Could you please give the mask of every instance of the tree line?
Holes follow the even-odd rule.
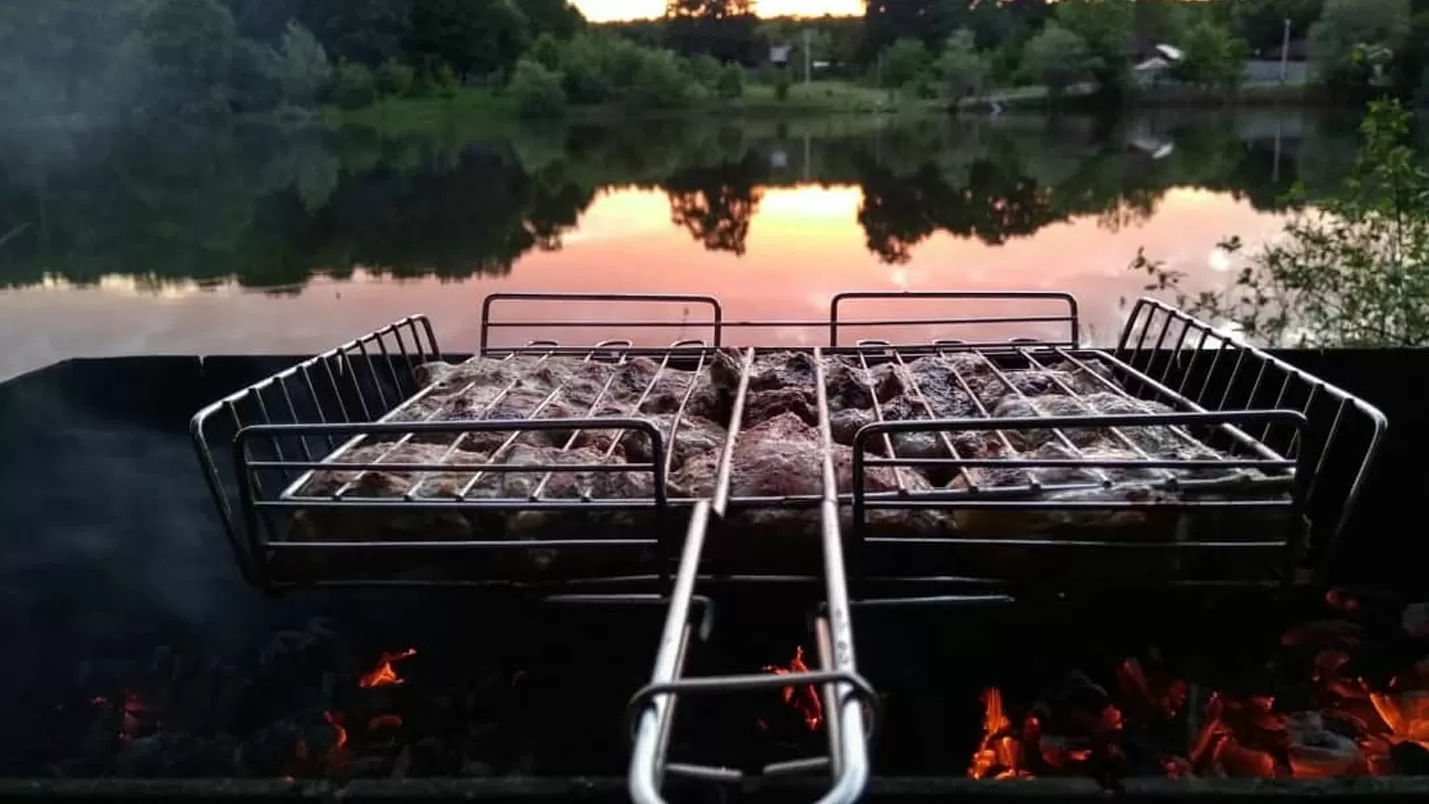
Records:
[[[1288,23],[1291,41],[1309,52],[1324,87],[1351,100],[1386,92],[1415,96],[1429,68],[1429,0],[867,0],[862,18],[760,19],[750,0],[670,0],[660,19],[608,25],[591,25],[565,0],[48,0],[0,5],[0,111],[12,125],[51,119],[187,118],[306,109],[325,103],[356,109],[384,97],[452,96],[461,87],[479,88],[532,118],[560,115],[571,105],[616,104],[635,109],[675,109],[742,96],[750,82],[767,83],[781,100],[810,65],[827,75],[924,99],[954,100],[1024,83],[1045,86],[1052,96],[1084,83],[1104,99],[1117,100],[1133,87],[1132,66],[1164,43],[1181,49],[1169,72],[1178,82],[1221,93],[1239,86],[1247,58],[1277,59]],[[776,46],[789,57],[776,65],[770,58]]]

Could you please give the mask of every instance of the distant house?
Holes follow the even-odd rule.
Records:
[[[769,61],[773,64],[781,67],[787,65],[792,51],[792,45],[774,45],[770,47],[769,56]]]

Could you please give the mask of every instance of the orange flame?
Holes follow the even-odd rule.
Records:
[[[406,659],[416,654],[416,649],[409,649],[396,653],[382,653],[376,668],[359,679],[358,686],[362,688],[370,688],[391,685],[398,685],[404,683],[403,679],[396,673],[393,663]]]
[[[1419,691],[1411,691],[1394,694],[1373,692],[1369,693],[1369,699],[1374,708],[1391,732],[1393,742],[1414,742],[1429,750],[1429,692]]]
[[[975,779],[993,778],[998,779],[1030,777],[1030,773],[1022,769],[1022,748],[1012,731],[1012,722],[1006,714],[1000,689],[995,687],[986,688],[981,696],[984,703],[983,736],[968,769],[968,776]]]
[[[822,705],[817,693],[811,684],[798,687],[784,687],[782,693],[784,702],[798,710],[806,726],[812,731],[817,729],[822,722]],[[787,667],[773,666],[765,666],[762,670],[780,675],[800,674],[809,672],[809,667],[805,664],[803,646],[797,646],[795,656]]]

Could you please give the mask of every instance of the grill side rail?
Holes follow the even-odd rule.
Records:
[[[915,327],[937,332],[934,338],[918,338],[918,342],[939,342],[973,347],[997,345],[1017,340],[1074,348],[1080,347],[1082,329],[1077,301],[1071,293],[1053,291],[853,291],[837,293],[831,298],[828,322],[829,348],[840,347],[840,332],[852,328],[872,328],[879,329]],[[942,313],[932,317],[882,317],[854,319],[842,318],[841,311],[853,302],[881,302],[887,307],[940,300],[956,310],[958,302],[975,302],[980,307],[1014,304],[1019,308],[1044,307],[1048,312],[1010,312],[1003,315]],[[1001,339],[986,337],[985,333],[1000,330],[1017,333]],[[1028,337],[1027,332],[1046,328],[1049,332],[1049,337]],[[970,340],[962,335],[977,337],[982,332],[982,340]]]
[[[1388,421],[1383,412],[1363,399],[1291,365],[1236,336],[1158,300],[1143,297],[1134,304],[1114,353],[1115,359],[1142,389],[1175,398],[1180,410],[1225,412],[1258,409],[1296,410],[1306,421],[1301,431],[1269,426],[1247,433],[1278,453],[1297,458],[1310,474],[1303,490],[1303,510],[1309,522],[1305,568],[1323,581],[1333,566],[1335,554],[1387,435]]]
[[[244,578],[262,586],[262,562],[255,534],[245,528],[234,503],[241,503],[240,476],[228,470],[234,464],[223,456],[231,450],[238,432],[249,426],[304,423],[349,424],[374,421],[386,415],[417,393],[413,370],[420,364],[441,359],[442,354],[431,323],[425,315],[412,315],[365,334],[219,399],[197,412],[190,421],[190,432],[203,473]],[[337,448],[329,433],[299,435],[298,440],[273,444],[277,454],[325,454]]]

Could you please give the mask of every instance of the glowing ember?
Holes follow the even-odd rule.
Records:
[[[324,719],[333,727],[335,732],[333,744],[325,755],[326,763],[331,767],[336,767],[342,765],[345,758],[344,751],[348,741],[347,729],[342,724],[342,716],[329,711],[323,711]]]
[[[370,688],[404,683],[403,679],[397,674],[393,664],[417,654],[415,649],[408,649],[397,653],[383,653],[379,660],[378,665],[374,670],[362,676],[357,684],[362,688]]]
[[[1429,691],[1411,691],[1396,693],[1369,693],[1369,699],[1375,709],[1392,733],[1392,739],[1396,742],[1413,741],[1429,749]]]
[[[822,706],[817,693],[811,684],[798,687],[784,687],[782,693],[784,702],[798,711],[809,730],[816,730],[822,722]],[[810,672],[804,660],[804,652],[802,646],[798,646],[794,657],[787,667],[773,666],[765,666],[762,670],[780,675],[796,674]]]
[[[968,768],[968,776],[975,779],[1004,779],[1031,776],[1022,769],[1022,753],[1021,746],[1012,729],[1012,723],[1005,713],[1001,691],[996,686],[985,690],[982,695],[984,707],[983,736]],[[1035,718],[1031,722],[1035,727]]]
[[[368,725],[368,731],[374,731],[385,728],[398,728],[402,726],[403,721],[400,715],[390,714],[376,716],[369,720]]]

